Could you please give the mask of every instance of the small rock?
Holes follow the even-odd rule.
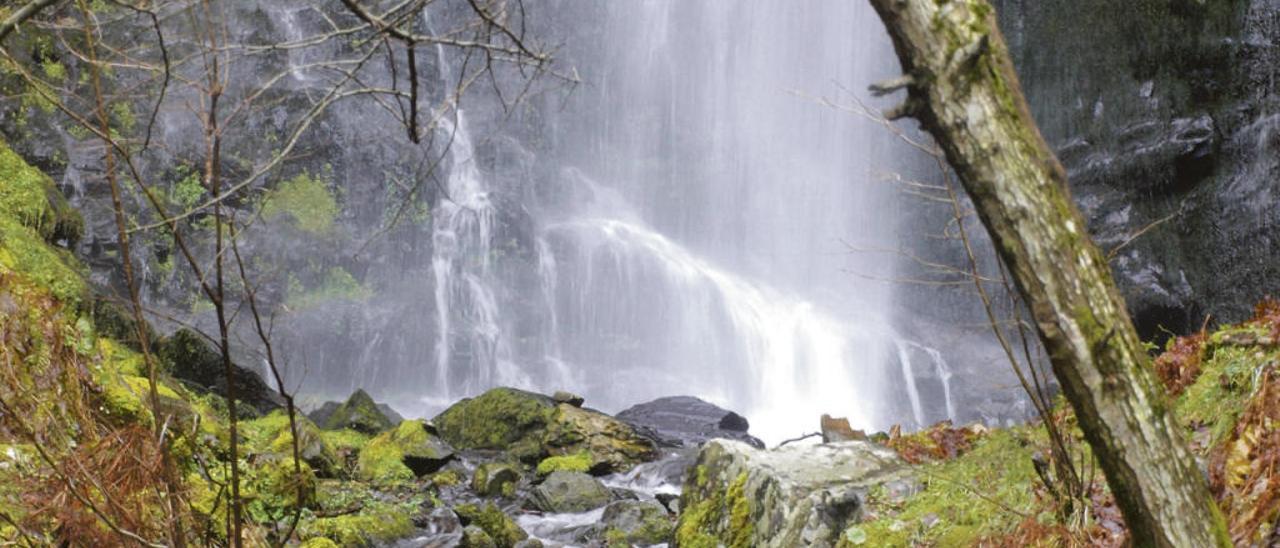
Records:
[[[575,407],[581,407],[585,401],[584,397],[565,391],[556,391],[551,398],[558,403],[565,403]]]
[[[521,541],[515,544],[512,548],[544,548],[544,544],[539,540],[534,538],[530,538]]]
[[[828,443],[848,441],[865,441],[868,439],[865,431],[852,429],[847,419],[842,417],[838,418],[831,417],[830,415],[825,414],[821,416],[821,430],[823,443]]]
[[[486,504],[482,506],[474,504],[463,504],[454,508],[454,512],[458,515],[462,523],[469,527],[476,526],[482,529],[498,548],[511,548],[517,543],[530,537],[527,533],[498,507],[492,504]]]
[[[744,417],[734,412],[730,411],[720,420],[718,425],[720,429],[725,430],[739,432],[747,432],[749,428],[749,421]]]
[[[580,472],[557,471],[552,473],[532,491],[531,501],[536,508],[545,512],[558,513],[569,513],[584,512],[605,506],[611,499],[610,491],[600,482],[588,474]]]
[[[603,524],[609,529],[619,532],[628,544],[646,546],[666,543],[670,542],[674,524],[665,507],[658,503],[633,500],[615,501],[605,508],[601,519]]]
[[[436,508],[425,516],[415,519],[415,526],[420,529],[419,538],[415,539],[414,548],[449,548],[458,546],[463,538],[463,526],[457,515],[451,510],[447,508]]]
[[[458,548],[498,548],[495,542],[484,530],[477,526],[472,525],[464,528],[461,541]]]
[[[666,508],[669,513],[674,515],[678,513],[679,495],[668,493],[655,493],[655,499]]]
[[[514,492],[515,484],[520,480],[521,474],[513,466],[502,463],[485,463],[478,466],[473,475],[471,484],[473,491],[482,496],[488,497],[511,496]]]

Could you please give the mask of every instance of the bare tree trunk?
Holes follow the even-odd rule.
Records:
[[[889,30],[906,76],[872,88],[880,94],[904,88],[909,92],[905,103],[886,114],[889,118],[915,117],[940,143],[1031,309],[1055,373],[1105,473],[1137,545],[1193,547],[1230,546],[1223,521],[1149,367],[1149,361],[1113,282],[1105,258],[1088,237],[1085,221],[1070,199],[1065,172],[1049,149],[1029,113],[992,8],[986,0],[870,0]]]

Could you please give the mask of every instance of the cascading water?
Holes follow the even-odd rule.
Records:
[[[955,416],[947,366],[938,353],[894,333],[892,283],[895,264],[882,256],[849,253],[849,247],[893,247],[896,219],[874,172],[894,168],[895,140],[881,129],[822,105],[805,95],[837,95],[894,72],[869,60],[893,58],[870,9],[832,0],[820,9],[777,0],[748,5],[662,1],[558,8],[599,22],[600,33],[576,33],[560,54],[584,76],[584,88],[554,108],[542,107],[538,127],[550,136],[534,153],[525,148],[513,156],[495,156],[494,139],[502,133],[491,112],[447,102],[436,129],[439,142],[449,142],[446,172],[429,213],[430,261],[419,284],[432,303],[409,326],[428,325],[428,333],[398,334],[394,320],[368,338],[355,382],[398,405],[408,415],[431,415],[457,400],[499,385],[580,392],[595,407],[611,412],[653,398],[681,394],[696,395],[749,416],[755,434],[771,442],[813,430],[821,413],[849,417],[856,427],[877,428]],[[930,354],[945,397],[945,411],[923,404],[912,353]],[[511,157],[535,159],[545,176],[502,178]],[[450,52],[437,45],[436,62],[444,90],[454,89]]]

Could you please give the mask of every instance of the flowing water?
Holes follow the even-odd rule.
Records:
[[[821,413],[848,416],[856,426],[875,427],[898,421],[904,408],[917,425],[926,422],[905,344],[931,353],[947,393],[947,414],[954,416],[943,359],[933,350],[900,339],[892,329],[893,285],[867,279],[892,277],[894,264],[882,256],[851,253],[849,247],[892,247],[896,232],[884,186],[876,183],[875,171],[894,168],[892,138],[881,129],[816,102],[889,74],[886,39],[866,7],[831,1],[818,8],[781,1],[744,4],[665,1],[616,3],[578,16],[600,18],[601,35],[581,34],[566,50],[587,82],[552,118],[557,148],[538,160],[559,164],[553,188],[534,203],[522,203],[536,218],[532,240],[537,286],[514,290],[537,295],[518,308],[494,260],[499,218],[506,214],[492,198],[497,190],[475,159],[476,142],[463,109],[444,117],[438,132],[451,143],[444,194],[432,210],[431,290],[434,304],[433,354],[416,357],[433,371],[410,412],[430,414],[443,403],[499,385],[576,390],[607,411],[665,395],[692,394],[747,414],[759,436],[775,440],[811,429]],[[511,315],[536,315],[538,345],[517,343]],[[437,58],[447,84],[451,68],[449,53],[440,48]]]

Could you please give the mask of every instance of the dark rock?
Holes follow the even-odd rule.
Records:
[[[845,441],[867,441],[867,436],[864,431],[852,429],[847,418],[835,418],[825,414],[821,416],[821,432],[824,443],[829,443]]]
[[[383,414],[374,400],[364,390],[358,389],[345,402],[331,412],[324,423],[316,423],[329,430],[349,429],[370,435],[377,434],[392,427],[393,423],[391,419]]]
[[[452,548],[457,546],[462,542],[463,534],[463,526],[458,516],[448,508],[436,508],[427,514],[415,519],[415,526],[420,529],[414,541],[413,548]]]
[[[655,493],[655,499],[671,514],[677,514],[679,510],[678,509],[679,495],[668,493]]]
[[[225,397],[227,393],[227,381],[222,356],[216,351],[196,332],[183,328],[157,344],[157,354],[168,369],[172,376],[202,391],[214,393]],[[234,387],[237,401],[246,403],[259,413],[264,414],[283,406],[283,399],[254,372],[234,364]]]
[[[531,501],[538,510],[554,513],[583,512],[602,507],[611,501],[611,492],[599,481],[586,473],[576,472],[558,471],[552,473],[532,491]]]
[[[634,426],[643,433],[652,437],[658,444],[670,447],[696,447],[713,438],[731,439],[744,442],[758,448],[764,448],[763,442],[746,433],[747,421],[739,415],[694,397],[686,396],[675,396],[662,398],[631,407],[618,414],[617,418]],[[731,428],[724,428],[725,421]],[[730,416],[741,418],[740,422]]]
[[[746,418],[734,412],[731,411],[719,420],[718,427],[722,430],[740,432],[747,432],[749,428],[749,423]]]
[[[514,493],[514,489],[521,477],[520,472],[513,466],[502,463],[481,463],[476,469],[472,477],[471,485],[476,494],[487,497],[510,496]]]
[[[575,407],[581,407],[585,401],[584,397],[565,391],[558,391],[553,394],[552,399],[558,403],[565,403]]]

